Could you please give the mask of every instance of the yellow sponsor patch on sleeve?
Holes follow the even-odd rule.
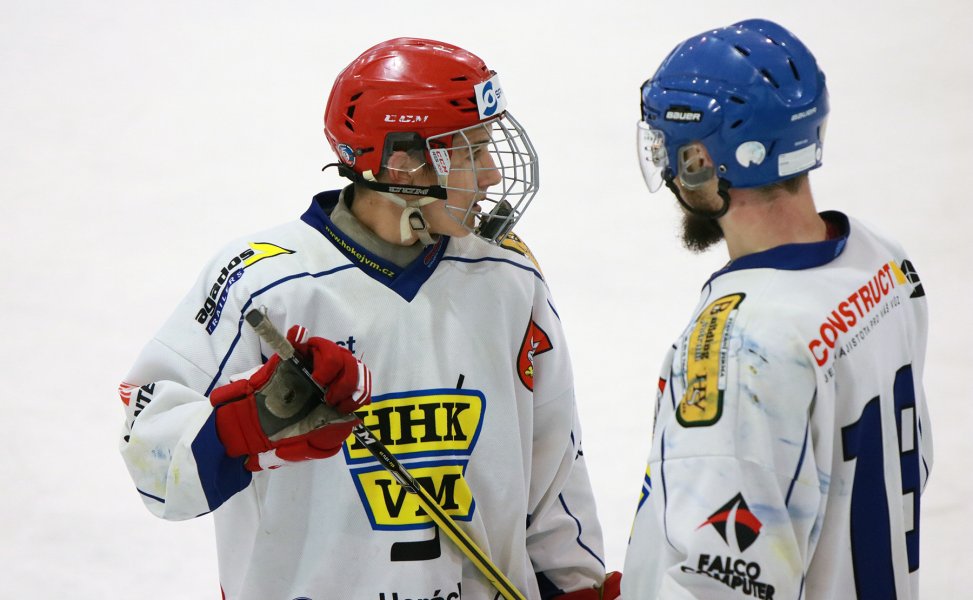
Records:
[[[515,252],[529,259],[535,266],[543,278],[543,274],[538,262],[524,241],[512,232],[510,232],[501,240],[500,245],[502,247]]]
[[[711,303],[701,312],[685,344],[686,390],[677,407],[676,416],[679,423],[685,427],[708,426],[716,423],[722,415],[724,390],[726,385],[726,340],[739,306],[746,294],[738,293],[725,296]]]

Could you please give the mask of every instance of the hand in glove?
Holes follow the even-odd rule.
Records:
[[[366,366],[355,358],[348,350],[322,338],[312,337],[303,342],[306,329],[295,325],[288,331],[287,338],[316,383],[326,390],[323,397],[320,389],[309,381],[291,361],[282,361],[276,353],[248,379],[242,379],[214,389],[210,395],[211,404],[215,407],[217,433],[230,457],[247,456],[246,469],[253,471],[280,466],[290,462],[330,457],[336,453],[359,421],[352,413],[371,401],[371,376]]]

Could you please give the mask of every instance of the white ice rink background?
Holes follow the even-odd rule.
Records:
[[[812,48],[828,77],[832,108],[823,168],[811,174],[819,209],[842,209],[898,237],[911,253],[928,295],[931,317],[926,379],[937,456],[922,506],[922,588],[925,598],[963,598],[973,561],[973,479],[967,466],[973,454],[973,395],[963,374],[973,365],[971,299],[973,140],[973,6],[965,0],[862,2],[717,1],[473,2],[186,1],[104,0],[97,2],[0,0],[0,241],[3,245],[0,380],[0,599],[217,599],[219,595],[211,518],[170,524],[145,511],[116,449],[122,411],[115,388],[138,352],[193,282],[206,257],[230,239],[299,216],[315,192],[343,185],[333,172],[319,172],[333,158],[321,132],[321,113],[332,80],[343,66],[371,44],[403,34],[441,39],[472,49],[500,73],[512,112],[526,127],[541,154],[541,191],[519,228],[545,270],[571,343],[586,451],[605,529],[608,568],[620,569],[647,456],[655,381],[665,350],[689,317],[700,285],[725,259],[721,250],[694,257],[679,247],[677,210],[669,194],[648,196],[637,167],[634,144],[640,85],[676,43],[705,29],[760,15],[788,26]],[[334,560],[349,559],[338,547]]]

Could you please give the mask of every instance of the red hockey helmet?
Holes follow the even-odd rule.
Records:
[[[387,191],[388,187],[373,180],[394,151],[420,152],[424,162],[433,167],[439,178],[439,185],[423,187],[396,186],[396,192],[445,200],[449,215],[477,235],[498,244],[520,218],[537,191],[539,182],[536,152],[521,125],[506,110],[506,99],[496,74],[476,55],[448,43],[416,38],[397,38],[379,44],[365,51],[338,75],[329,97],[324,116],[324,133],[341,162],[339,172],[374,189]],[[496,191],[450,187],[448,176],[451,170],[469,170],[451,166],[450,157],[458,153],[475,151],[466,134],[478,127],[489,132],[488,150],[503,180]],[[493,203],[493,210],[473,215],[474,206],[452,206],[446,197],[449,189],[482,195],[485,203]],[[471,218],[477,222],[475,226],[467,225]]]
[[[377,174],[395,145],[410,143],[408,135],[388,137],[390,133],[415,134],[423,141],[434,135],[462,129],[481,122],[474,86],[487,82],[494,74],[478,56],[448,43],[416,38],[398,38],[378,44],[367,50],[340,73],[335,81],[324,115],[324,130],[330,144],[342,162],[358,173],[369,171]]]

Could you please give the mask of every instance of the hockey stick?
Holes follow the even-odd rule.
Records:
[[[364,446],[407,492],[416,495],[422,508],[445,534],[500,593],[507,600],[525,600],[525,598],[483,551],[458,525],[444,510],[433,497],[408,471],[363,423],[359,423],[351,430],[354,437]],[[274,326],[259,309],[252,309],[245,316],[246,321],[257,333],[282,359],[290,362],[324,394],[326,390],[317,384],[306,367],[295,353],[292,345]]]

